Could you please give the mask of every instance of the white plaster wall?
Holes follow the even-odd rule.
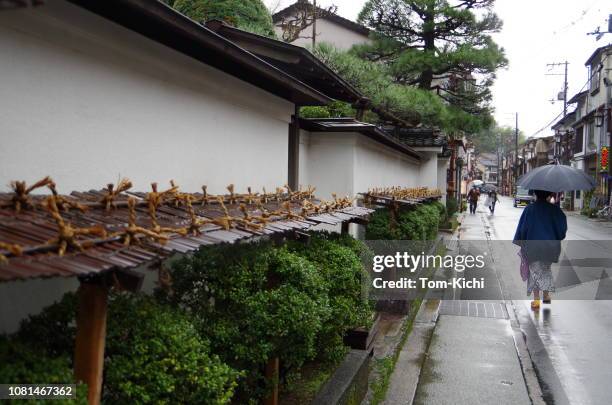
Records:
[[[437,187],[442,193],[442,202],[446,204],[447,190],[447,170],[449,166],[449,158],[438,158]]]
[[[340,49],[345,50],[350,49],[353,45],[367,43],[371,41],[368,37],[346,28],[334,22],[323,19],[317,19],[317,37],[316,39],[318,43],[325,42],[329,43]],[[295,45],[305,47],[311,47],[313,39],[300,37],[291,43]],[[312,27],[308,27],[302,32],[302,36],[312,37]],[[282,29],[276,25],[275,30],[279,38],[282,38]]]
[[[309,175],[310,161],[311,157],[310,148],[310,133],[304,130],[300,130],[300,136],[299,159],[299,184],[306,188],[309,185],[316,186],[310,179]]]
[[[360,133],[309,133],[302,131],[301,145],[300,158],[307,158],[306,162],[300,161],[300,183],[317,185],[317,195],[324,198],[330,198],[332,193],[337,193],[341,197],[346,196],[355,197],[357,193],[364,192],[373,187],[395,186],[414,187],[421,184],[419,177],[420,172],[418,162],[403,154],[370,139]]]
[[[0,283],[0,335],[12,333],[18,330],[21,321],[30,315],[39,313],[43,308],[52,304],[60,300],[65,293],[76,290],[78,286],[78,282],[76,278],[54,278],[50,279],[41,279],[7,282]]]
[[[0,12],[0,144],[0,190],[13,179],[36,180],[46,175],[53,176],[61,192],[98,188],[123,176],[129,177],[135,185],[134,189],[146,191],[153,180],[165,185],[174,178],[185,191],[197,191],[205,183],[211,192],[222,192],[227,184],[235,183],[239,191],[249,186],[271,189],[285,183],[287,178],[287,128],[294,105],[286,101],[65,2],[52,0],[40,8]]]
[[[355,134],[351,133],[310,133],[309,136],[308,158],[305,177],[308,179],[309,184],[316,186],[316,195],[321,198],[330,199],[332,193],[336,193],[340,196],[350,195],[354,194],[354,174]],[[304,184],[301,179],[300,183]]]
[[[422,155],[419,180],[419,186],[431,188],[438,188],[438,151],[422,151],[421,153]]]
[[[369,189],[375,187],[401,186],[402,187],[416,187],[419,183],[419,164],[417,160],[378,143],[362,135],[358,135],[356,146],[355,161],[355,175],[354,188],[356,193],[365,192]]]

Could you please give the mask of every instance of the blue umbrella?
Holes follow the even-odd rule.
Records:
[[[543,190],[557,193],[560,192],[578,190],[588,190],[593,189],[596,185],[595,180],[583,171],[564,165],[552,164],[536,168],[525,174],[518,179],[517,185],[526,189],[535,190]]]

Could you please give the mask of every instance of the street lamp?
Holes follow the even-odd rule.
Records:
[[[595,120],[595,126],[599,128],[603,126],[604,122],[604,115],[602,111],[598,111],[594,116]]]

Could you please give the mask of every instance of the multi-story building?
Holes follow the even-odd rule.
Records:
[[[609,199],[610,191],[610,172],[607,164],[602,165],[602,154],[607,155],[607,149],[610,145],[610,111],[611,97],[610,93],[612,78],[612,45],[606,45],[595,50],[585,63],[588,71],[588,78],[587,89],[577,94],[569,100],[569,104],[576,104],[574,120],[572,125],[574,132],[573,140],[574,140],[573,156],[570,160],[571,166],[585,171],[597,181],[597,187],[595,193],[604,199]],[[585,205],[583,193],[577,191],[574,195],[574,208],[581,208]]]

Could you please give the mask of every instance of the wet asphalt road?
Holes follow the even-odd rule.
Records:
[[[511,248],[508,242],[495,242],[511,240],[523,208],[513,208],[511,198],[502,197],[494,215],[490,214],[481,200],[476,215],[467,214],[462,225],[461,239],[489,240],[491,254],[497,259],[495,280],[488,280],[493,288],[500,290],[500,295],[513,304],[541,383],[546,402],[550,404],[612,404],[612,301],[608,300],[562,299],[556,300],[553,294],[553,304],[543,306],[540,311],[534,312],[529,308],[530,300],[517,297],[517,290],[526,290],[518,272],[518,259],[506,251]],[[568,232],[567,239],[581,241],[576,243],[582,251],[592,249],[586,256],[612,258],[612,225],[594,222],[568,214]],[[605,271],[612,275],[608,261],[595,268],[586,269],[580,274],[581,284],[577,287],[560,289],[559,294],[571,298],[573,293],[578,297],[595,296],[599,282],[599,275]],[[461,294],[463,299],[478,299],[465,291]],[[588,270],[597,275],[589,278]]]

